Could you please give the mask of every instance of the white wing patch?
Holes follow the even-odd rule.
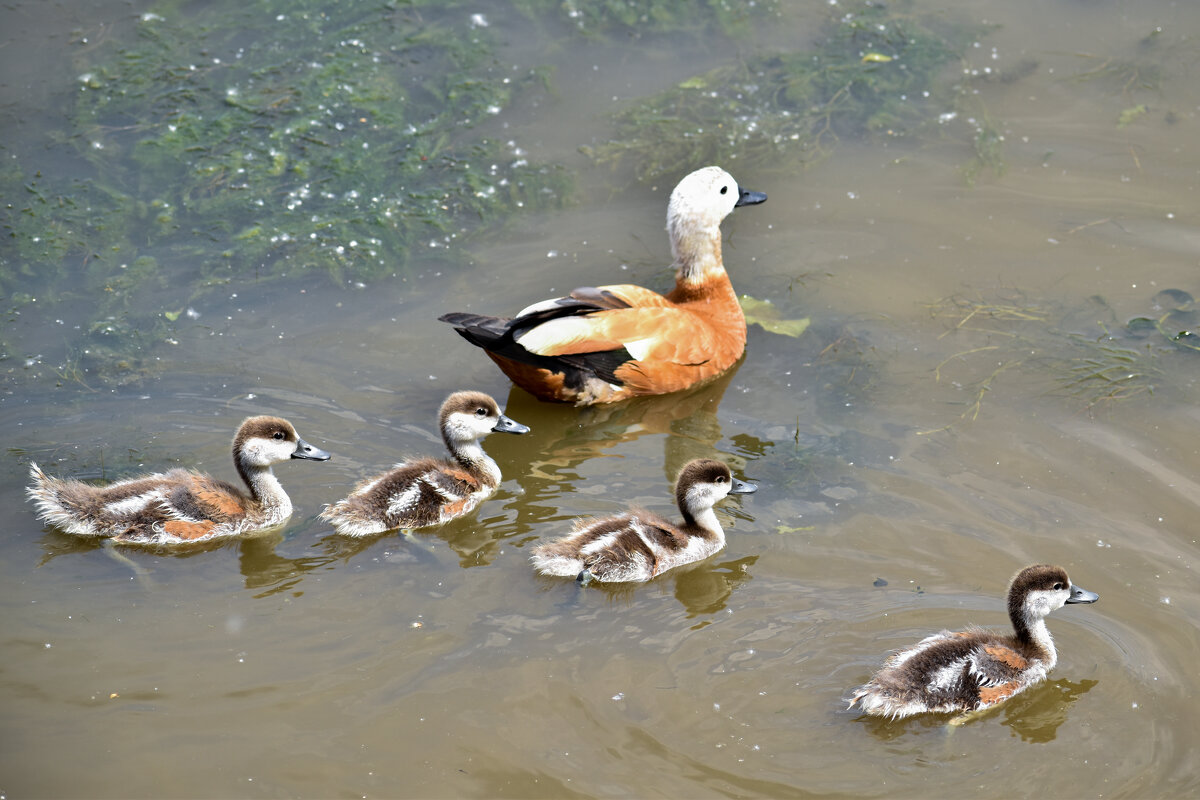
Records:
[[[387,516],[402,516],[415,506],[419,500],[420,492],[420,483],[418,482],[408,487],[402,492],[396,495],[390,499],[387,509]]]
[[[162,491],[152,491],[143,494],[130,497],[106,504],[104,509],[105,513],[118,517],[132,516],[139,513],[151,504],[161,499]]]
[[[515,320],[537,312],[548,310],[554,310],[561,307],[560,301],[564,298],[554,298],[534,303],[528,306],[517,314]]]
[[[552,320],[531,329],[515,339],[527,351],[543,355],[570,342],[590,338],[591,321],[580,317],[566,317]]]
[[[622,343],[627,352],[636,360],[644,360],[657,340],[651,336],[646,338]]]

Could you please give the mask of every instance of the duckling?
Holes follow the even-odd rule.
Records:
[[[1094,603],[1099,596],[1072,584],[1064,568],[1048,565],[1033,565],[1021,570],[1013,579],[1007,597],[1009,615],[1016,633],[1010,636],[977,628],[961,632],[943,631],[890,655],[883,668],[849,700],[849,709],[857,703],[865,713],[894,719],[924,712],[975,712],[994,706],[1040,682],[1056,664],[1057,652],[1044,620],[1048,614],[1066,604]]]
[[[339,534],[361,537],[399,528],[419,528],[441,524],[470,512],[500,484],[501,474],[497,463],[483,451],[479,441],[491,432],[523,434],[531,429],[503,415],[494,399],[482,392],[460,391],[450,395],[442,405],[439,414],[439,429],[453,460],[422,459],[399,463],[389,471],[360,483],[349,496],[324,510],[319,516],[333,525]]]
[[[137,477],[102,486],[47,476],[34,462],[31,466],[32,485],[27,496],[36,503],[40,518],[72,535],[112,538],[117,543],[174,544],[245,535],[280,525],[291,516],[293,505],[272,471],[271,464],[291,459],[326,461],[332,456],[302,440],[290,422],[274,416],[253,416],[243,420],[231,444],[236,469],[249,490],[248,495],[232,484],[192,471],[179,469]]]
[[[723,373],[743,355],[747,334],[744,316],[723,264],[719,223],[736,207],[759,204],[768,199],[764,193],[742,189],[728,172],[713,165],[688,174],[671,193],[666,222],[677,272],[675,288],[665,296],[634,284],[578,288],[568,296],[532,304],[511,319],[456,312],[440,316],[468,341],[484,349],[514,383],[539,398],[585,405],[614,402],[635,396],[665,394],[685,389]]]
[[[713,510],[715,504],[730,493],[754,493],[758,487],[734,478],[726,464],[710,459],[696,459],[685,465],[676,482],[675,497],[684,521],[675,524],[653,513],[641,510],[598,519],[576,521],[574,532],[564,538],[536,547],[530,558],[540,574],[575,578],[584,586],[593,579],[602,582],[646,581],[674,567],[703,559],[721,550],[725,544],[724,532]]]

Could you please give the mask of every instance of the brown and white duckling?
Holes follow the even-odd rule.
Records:
[[[682,524],[675,524],[649,511],[635,510],[624,514],[596,519],[576,521],[573,533],[559,540],[538,546],[533,551],[531,561],[541,574],[574,578],[585,585],[593,579],[602,582],[646,581],[674,567],[703,559],[721,550],[725,544],[725,535],[712,507],[730,493],[754,493],[758,487],[733,478],[727,465],[711,459],[696,459],[685,465],[676,482],[675,492],[677,504],[683,516]]]
[[[291,459],[327,461],[331,455],[303,441],[289,421],[273,416],[254,416],[242,421],[232,443],[234,465],[249,490],[248,495],[236,486],[190,470],[180,469],[128,479],[102,487],[48,476],[34,463],[30,466],[34,485],[28,489],[29,498],[37,504],[40,518],[70,534],[94,537],[110,537],[121,543],[170,544],[201,541],[248,534],[282,524],[292,513],[292,503],[270,468],[272,464]]]
[[[1044,620],[1047,615],[1065,604],[1096,603],[1098,595],[1073,585],[1062,567],[1035,564],[1016,573],[1008,593],[1008,612],[1016,633],[1011,636],[976,628],[961,632],[944,631],[930,636],[911,647],[894,652],[880,670],[850,698],[850,709],[857,703],[864,713],[894,718],[927,712],[973,712],[991,707],[1042,681],[1057,662],[1057,652]]]
[[[428,458],[399,463],[389,471],[360,483],[349,496],[324,510],[319,516],[332,524],[340,535],[365,536],[400,528],[418,528],[441,524],[470,512],[500,484],[501,474],[496,462],[479,445],[483,437],[494,432],[521,434],[528,432],[529,428],[503,415],[496,401],[485,393],[461,390],[449,396],[439,411],[439,428],[452,457],[451,461]]]

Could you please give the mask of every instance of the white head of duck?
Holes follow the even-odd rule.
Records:
[[[678,271],[677,280],[687,283],[694,283],[712,279],[718,271],[724,273],[720,224],[736,207],[759,204],[767,200],[765,193],[742,189],[731,175],[719,166],[708,166],[690,173],[674,189],[669,200],[666,226],[669,236],[675,265]]]

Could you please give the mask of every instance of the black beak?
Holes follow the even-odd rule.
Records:
[[[748,494],[756,492],[758,488],[757,485],[747,483],[743,481],[733,478],[729,494]]]
[[[297,439],[296,448],[290,458],[321,461],[325,461],[331,458],[330,454],[309,444],[302,439]]]
[[[1070,587],[1070,596],[1065,602],[1068,604],[1083,604],[1096,602],[1099,598],[1098,594],[1086,590],[1073,584]]]
[[[494,432],[498,432],[516,434],[523,434],[529,432],[530,428],[507,417],[501,414],[496,424],[492,430]]]
[[[762,192],[757,192],[739,188],[739,196],[734,208],[743,206],[761,204],[767,200],[767,195]]]

